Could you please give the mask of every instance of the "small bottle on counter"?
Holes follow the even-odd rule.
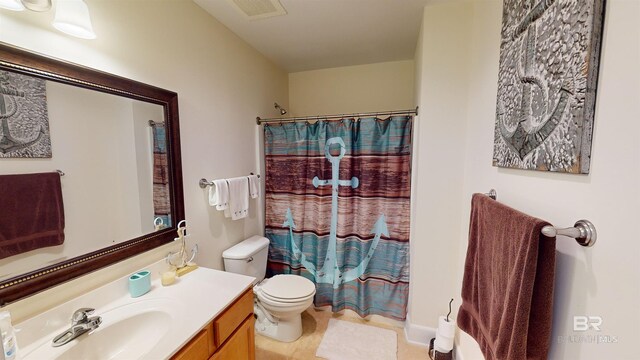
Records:
[[[10,314],[8,311],[0,311],[0,336],[1,340],[2,356],[0,359],[7,360],[12,360],[16,359],[17,349],[18,351],[17,343],[13,326],[12,326]]]

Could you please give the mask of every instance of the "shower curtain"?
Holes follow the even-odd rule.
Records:
[[[158,223],[157,219],[160,218],[165,227],[171,226],[171,222],[170,213],[171,209],[170,204],[168,168],[166,141],[166,133],[164,124],[156,122],[152,127],[153,135],[153,188],[154,224]]]
[[[376,314],[400,320],[405,320],[409,286],[409,241],[411,138],[412,116],[395,116],[387,119],[367,118],[309,123],[290,123],[264,126],[266,207],[265,234],[270,239],[268,275],[283,274],[299,274],[313,281],[317,289],[314,301],[316,306],[331,305],[333,312],[349,308],[362,316]]]

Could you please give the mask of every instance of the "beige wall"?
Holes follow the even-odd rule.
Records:
[[[408,60],[333,68],[299,72],[289,74],[289,92],[290,114],[297,116],[367,112],[410,109],[415,107],[413,94],[414,88],[414,60]]]
[[[200,251],[197,261],[204,266],[221,269],[223,250],[245,238],[262,232],[262,205],[253,203],[249,219],[230,221],[208,207],[205,194],[196,184],[202,176],[211,179],[244,175],[258,168],[255,116],[273,113],[273,101],[288,107],[287,75],[191,1],[154,1],[152,7],[145,1],[87,0],[98,39],[89,41],[68,37],[58,32],[50,25],[53,13],[45,13],[0,11],[0,41],[175,91],[179,95],[185,204],[190,236],[188,245],[198,242]],[[44,308],[133,270],[138,266],[162,258],[169,249],[163,248],[114,267],[108,271],[90,275],[66,285],[8,306],[18,321]]]
[[[423,252],[438,251],[457,254],[448,274],[438,270],[438,263],[429,265],[423,270],[446,278],[454,284],[454,296],[459,306],[461,279],[466,248],[470,197],[472,193],[497,189],[499,201],[549,221],[558,226],[571,226],[577,219],[585,218],[593,221],[598,231],[598,241],[594,248],[582,248],[569,238],[558,238],[552,345],[549,359],[635,359],[640,357],[635,334],[640,333],[640,274],[637,257],[640,252],[640,245],[628,224],[634,224],[640,216],[640,146],[636,136],[640,131],[640,70],[637,66],[640,62],[640,2],[633,0],[612,0],[607,2],[603,50],[598,88],[591,168],[589,176],[502,169],[490,166],[492,159],[502,3],[496,0],[465,4],[432,6],[425,9],[424,32],[437,31],[439,44],[423,42],[423,67],[428,67],[430,55],[440,48],[442,42],[457,43],[466,50],[452,49],[443,55],[442,71],[450,72],[447,61],[460,70],[457,88],[440,100],[466,108],[465,114],[443,115],[443,124],[453,122],[465,133],[463,156],[464,179],[460,196],[438,204],[460,214],[458,219],[445,222],[441,226],[459,225],[457,232],[453,227],[449,234],[430,238]],[[558,343],[558,336],[586,335],[618,336],[616,344],[598,344]],[[601,316],[603,320],[600,332],[573,332],[574,315]],[[419,306],[439,308],[422,312],[428,317],[413,320],[432,327],[437,325],[436,313],[443,313],[440,296],[427,297]],[[465,360],[482,358],[476,344],[466,336],[461,336],[459,350]],[[459,138],[446,146],[446,152],[438,148],[421,149],[429,144],[420,139],[421,153],[437,151],[452,160],[460,161],[459,155],[449,156],[449,150],[459,145]],[[431,169],[432,162],[420,162],[419,188],[430,185],[430,178],[422,175],[425,166]],[[422,97],[426,102],[425,91],[439,89],[443,82],[423,82]],[[442,22],[457,23],[463,33],[444,31]],[[450,285],[431,288],[431,295],[452,290]],[[468,62],[458,64],[460,51],[468,53]],[[452,178],[459,188],[457,169],[453,176],[448,170],[442,175]],[[449,99],[454,96],[459,102]]]
[[[421,108],[414,132],[414,146],[412,204],[413,208],[411,242],[411,272],[409,317],[406,331],[411,340],[426,343],[434,334],[432,328],[437,326],[438,315],[446,314],[450,298],[459,298],[459,292],[453,278],[458,257],[458,240],[462,214],[459,204],[462,199],[465,151],[466,121],[467,114],[466,103],[467,64],[469,53],[466,46],[461,46],[467,39],[466,25],[472,20],[472,13],[466,4],[426,6],[416,54],[416,102]]]

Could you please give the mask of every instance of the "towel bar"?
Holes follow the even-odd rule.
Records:
[[[199,184],[200,188],[204,189],[208,186],[213,186],[214,183],[211,180],[211,182],[204,178],[203,178],[199,180]],[[257,177],[260,178],[260,176],[258,173]],[[250,175],[254,175],[254,173],[250,173]]]
[[[582,246],[587,247],[592,247],[595,243],[597,239],[597,234],[594,224],[587,220],[579,220],[574,225],[574,227],[559,229],[552,226],[545,226],[541,231],[545,236],[552,237],[559,235],[575,238],[576,242]]]
[[[65,175],[65,173],[61,170],[60,171],[59,169],[55,171],[58,172],[61,177]]]
[[[494,189],[492,189],[487,193],[484,194],[494,200],[497,200],[497,191]]]
[[[551,237],[555,237],[559,235],[574,238],[579,245],[586,247],[592,247],[595,243],[597,239],[597,233],[594,225],[590,221],[582,219],[576,222],[573,227],[559,229],[549,225],[544,227],[541,231],[544,236]],[[497,199],[497,193],[495,189],[491,189],[486,195],[495,200]]]

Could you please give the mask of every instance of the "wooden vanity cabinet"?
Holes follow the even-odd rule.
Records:
[[[249,360],[255,360],[254,314],[253,316],[253,290],[248,288],[235,302],[230,305],[217,317],[195,336],[180,350],[170,359],[175,360],[224,360],[228,359]]]

